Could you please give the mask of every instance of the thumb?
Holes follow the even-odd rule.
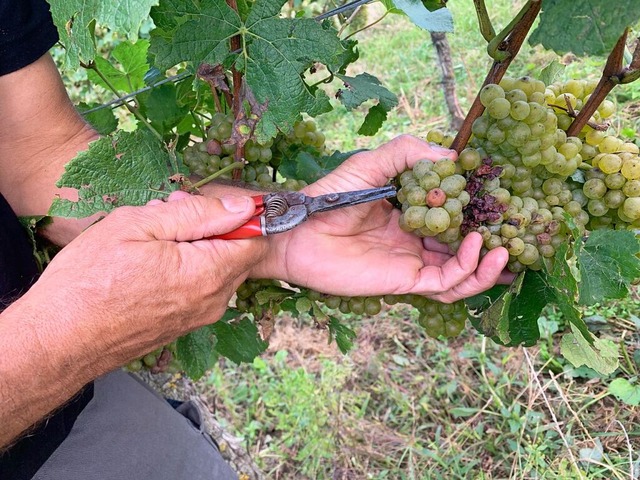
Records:
[[[138,227],[133,229],[129,228],[123,229],[122,233],[126,235],[126,240],[161,240],[182,242],[199,240],[211,236],[226,233],[244,224],[255,213],[255,204],[251,197],[227,195],[219,198],[199,196],[190,196],[159,204],[153,204],[140,207],[126,207],[117,210],[107,218],[115,217],[112,221],[121,221]]]

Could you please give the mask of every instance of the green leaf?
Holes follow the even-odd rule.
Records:
[[[154,20],[158,19],[162,27],[153,31],[150,52],[157,67],[164,70],[185,61],[198,65],[202,63],[232,65],[245,74],[245,81],[259,104],[268,104],[255,133],[258,141],[264,141],[275,136],[278,130],[289,131],[302,111],[314,116],[332,109],[328,97],[322,90],[308,86],[301,75],[315,63],[321,63],[333,69],[339,68],[344,61],[345,49],[336,32],[327,22],[321,24],[310,18],[282,18],[278,15],[285,0],[257,0],[253,5],[245,23],[223,0],[207,0],[173,9],[173,15],[179,18],[177,22],[166,21],[174,5],[171,0],[162,0],[159,8],[152,11]],[[243,48],[240,52],[230,52],[229,41],[233,35],[241,35]]]
[[[513,346],[521,344],[528,346],[535,344],[540,336],[538,325],[538,319],[542,310],[550,300],[550,292],[540,272],[528,271],[524,274],[519,275],[515,281],[495,299],[478,303],[479,298],[475,300],[476,308],[480,307],[480,313],[476,313],[471,317],[472,325],[482,333],[493,338],[498,343]],[[474,309],[474,299],[466,303]]]
[[[550,85],[560,79],[566,68],[566,65],[561,64],[556,60],[554,60],[546,66],[540,73],[539,80],[543,81],[546,85]]]
[[[584,365],[604,375],[612,374],[618,368],[618,347],[613,341],[595,338],[592,345],[574,324],[571,324],[572,333],[568,333],[563,336],[561,342],[561,354],[576,367]]]
[[[92,127],[101,135],[108,135],[114,132],[118,126],[118,121],[115,116],[112,109],[108,108],[102,108],[93,112],[86,114],[83,113],[101,105],[97,103],[85,104],[87,103],[81,103],[75,108],[82,114],[84,119],[89,122]]]
[[[413,23],[426,30],[432,32],[453,32],[453,19],[450,10],[446,8],[441,8],[434,11],[429,10],[423,1],[419,0],[392,0],[393,5],[398,9],[405,13],[409,17]]]
[[[632,281],[640,277],[640,249],[640,242],[632,231],[610,230],[597,230],[592,232],[583,247],[577,253],[581,281],[580,283],[579,300],[582,305],[589,305],[600,302],[606,299],[615,299],[627,297]]]
[[[225,357],[238,364],[244,362],[249,363],[265,351],[268,344],[260,339],[256,325],[249,318],[244,318],[238,322],[228,323],[223,321],[219,321],[213,324],[212,327],[217,339],[215,347],[216,352]]]
[[[172,128],[179,124],[188,113],[190,108],[178,104],[176,84],[168,83],[155,88],[138,96],[141,113],[146,116],[154,127],[163,134],[170,132]]]
[[[169,155],[163,145],[144,128],[131,133],[120,131],[109,137],[104,137],[90,144],[89,149],[78,154],[65,168],[65,172],[57,183],[57,187],[68,187],[78,189],[80,200],[76,202],[60,199],[54,200],[49,215],[53,216],[84,217],[100,212],[107,212],[121,205],[144,205],[151,199],[164,197],[171,191],[176,189],[177,185],[169,182]]]
[[[214,349],[217,341],[214,330],[212,325],[207,325],[184,336],[178,339],[176,345],[176,355],[186,373],[191,379],[196,380],[202,377],[206,371],[210,369],[217,361],[218,355]]]
[[[344,152],[335,151],[332,155],[319,157],[306,151],[299,151],[294,155],[285,157],[282,162],[279,168],[280,173],[286,177],[299,180],[303,180],[308,183],[312,183],[329,173],[351,156],[363,150]]]
[[[259,305],[263,305],[273,303],[279,304],[283,300],[296,294],[298,292],[279,286],[272,285],[262,288],[256,292],[254,296],[257,301]]]
[[[622,378],[617,378],[610,383],[609,388],[609,392],[624,403],[631,406],[640,406],[640,386],[632,384],[629,380]]]
[[[568,243],[564,243],[558,247],[551,268],[545,263],[546,280],[551,290],[551,302],[555,303],[565,319],[581,332],[583,338],[592,345],[594,340],[580,312],[577,310],[576,305],[578,294],[578,282],[576,276],[577,272],[574,266],[575,262],[575,257],[570,254],[570,248]],[[572,228],[573,236],[578,236],[578,240],[574,242],[574,251],[580,250],[581,240],[579,236],[579,232],[575,230],[575,224],[570,223],[569,227]]]
[[[64,70],[74,70],[78,68],[81,62],[88,63],[94,59],[96,52],[94,38],[95,22],[109,28],[125,36],[132,41],[136,41],[142,23],[148,18],[151,7],[157,4],[159,0],[114,1],[92,0],[48,0],[51,6],[52,17],[58,31],[61,43],[65,46]]]
[[[533,45],[540,43],[546,48],[551,49],[560,54],[572,52],[578,56],[591,55],[608,55],[614,45],[626,27],[634,25],[640,18],[640,3],[636,0],[619,0],[612,2],[600,0],[544,0],[539,24],[532,34],[529,41]]]
[[[145,87],[145,76],[149,69],[147,61],[147,54],[149,43],[147,40],[139,40],[135,43],[127,41],[119,43],[112,51],[111,55],[118,65],[116,66],[109,61],[101,57],[95,58],[96,67],[106,78],[108,82],[120,92],[125,92],[130,93]],[[93,70],[89,69],[87,73],[90,81],[100,85],[107,89],[110,89],[109,85]]]
[[[375,76],[363,72],[355,77],[350,77],[342,75],[335,75],[344,82],[344,89],[339,90],[337,97],[345,106],[348,110],[352,110],[358,107],[366,101],[370,99],[378,100],[378,104],[370,109],[358,133],[371,136],[377,132],[386,118],[388,112],[398,104],[398,100],[395,94],[386,89]]]
[[[446,7],[446,4],[448,0],[422,0],[422,2],[426,8],[430,11],[434,11]]]
[[[329,343],[333,339],[335,339],[337,346],[344,355],[349,352],[353,346],[353,341],[357,336],[353,330],[340,322],[336,317],[330,316],[328,324],[330,338],[329,339]]]

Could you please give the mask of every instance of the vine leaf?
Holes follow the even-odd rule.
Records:
[[[424,1],[418,0],[384,0],[383,3],[389,12],[396,14],[399,10],[405,14],[418,26],[430,32],[453,32],[453,19],[450,10],[439,5],[439,8],[435,8],[438,4],[443,3],[436,0],[428,0]]]
[[[496,298],[487,297],[468,302],[469,308],[479,308],[480,313],[471,316],[472,324],[481,332],[500,344],[512,346],[522,344],[530,346],[536,343],[540,336],[537,322],[541,312],[551,298],[551,293],[543,275],[539,272],[528,271],[524,274],[519,275],[513,283]]]
[[[640,276],[640,242],[632,231],[606,230],[596,230],[591,233],[586,241],[577,252],[578,266],[581,276],[579,298],[580,304],[589,305],[608,299],[624,298],[628,293],[632,282]]]
[[[52,17],[57,28],[61,43],[65,46],[64,70],[74,70],[78,68],[81,62],[88,63],[94,59],[96,55],[94,32],[96,22],[126,36],[130,40],[135,42],[138,37],[138,33],[143,22],[148,19],[150,10],[153,5],[157,5],[158,0],[141,0],[120,2],[97,0],[48,0],[50,4]]]
[[[118,68],[114,64],[100,56],[96,57],[94,61],[98,69],[118,91],[129,93],[145,87],[145,76],[149,69],[147,61],[147,55],[149,44],[148,40],[139,40],[135,43],[125,41],[118,44],[111,53],[111,57],[117,62]],[[106,89],[110,89],[101,77],[93,70],[89,69],[87,73],[89,79],[92,83],[100,85]]]
[[[106,108],[102,108],[88,114],[82,113],[99,106],[99,103],[93,103],[87,104],[83,102],[76,106],[77,110],[82,114],[84,119],[101,135],[108,135],[114,132],[118,126],[118,121],[115,116],[112,109]]]
[[[562,64],[556,60],[551,61],[540,73],[539,80],[543,82],[547,85],[551,85],[560,79],[567,66]]]
[[[632,384],[628,379],[622,378],[617,378],[610,383],[609,388],[609,392],[624,403],[631,406],[640,406],[640,386]]]
[[[299,180],[303,180],[308,183],[312,183],[329,173],[351,156],[363,150],[344,152],[335,151],[331,156],[320,156],[316,153],[312,153],[302,150],[290,155],[285,155],[279,168],[280,173],[287,177]]]
[[[237,364],[244,362],[251,362],[266,350],[268,344],[260,338],[257,325],[248,318],[244,318],[236,322],[229,322],[222,320],[215,323],[211,326],[216,336],[217,341],[215,345],[215,351],[219,354],[229,359]]]
[[[278,130],[289,131],[302,111],[312,116],[332,110],[328,96],[320,89],[311,87],[304,82],[303,73],[316,63],[321,63],[332,69],[339,69],[344,61],[345,48],[332,27],[326,22],[321,24],[310,18],[280,18],[279,14],[285,0],[258,0],[253,4],[245,22],[222,0],[204,0],[187,4],[175,0],[161,0],[159,7],[152,10],[152,17],[159,27],[152,31],[150,53],[156,67],[165,70],[181,62],[187,61],[197,65],[204,63],[213,65],[222,64],[244,73],[246,82],[259,104],[268,106],[256,128],[255,134],[258,141],[265,141],[275,136]],[[242,51],[230,52],[229,39],[236,34],[242,36]],[[176,19],[169,19],[172,14]]]
[[[121,205],[144,205],[151,199],[164,197],[178,186],[169,181],[169,155],[162,144],[145,129],[140,129],[134,132],[119,131],[109,137],[104,137],[90,144],[89,149],[80,153],[66,165],[65,172],[57,183],[57,187],[69,187],[79,190],[79,201],[75,202],[59,198],[54,200],[49,212],[50,216],[75,217],[84,217],[100,212],[108,212]]]
[[[182,120],[188,114],[189,110],[187,106],[180,103],[177,98],[177,88],[174,84],[168,83],[136,96],[140,107],[140,112],[148,118],[154,128],[161,133],[166,134]]]
[[[624,29],[637,23],[640,18],[640,3],[636,0],[620,0],[613,2],[607,2],[600,0],[544,0],[539,24],[532,34],[529,41],[533,45],[540,43],[546,48],[551,49],[561,54],[571,52],[578,56],[593,55],[607,55],[615,44]]]
[[[355,77],[351,77],[343,75],[335,75],[343,81],[344,88],[339,90],[336,96],[345,106],[348,110],[352,110],[360,106],[366,101],[370,99],[378,100],[378,104],[370,108],[358,132],[359,134],[371,136],[377,132],[387,118],[387,113],[393,109],[398,103],[397,96],[381,85],[380,81],[374,76],[363,72]]]
[[[328,324],[329,334],[329,344],[334,338],[340,351],[344,354],[348,353],[352,349],[354,340],[357,336],[353,330],[340,322],[336,317],[330,316]]]
[[[576,367],[584,365],[604,375],[612,374],[618,368],[618,346],[612,341],[595,338],[592,344],[575,325],[571,324],[572,333],[568,333],[563,336],[561,342],[561,354]]]
[[[215,349],[217,339],[212,325],[207,325],[184,336],[179,338],[176,343],[176,355],[187,375],[195,381],[203,376],[205,372],[211,368],[218,359],[218,355]]]

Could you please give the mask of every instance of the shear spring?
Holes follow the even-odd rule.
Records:
[[[265,217],[270,218],[282,216],[286,213],[288,209],[288,205],[285,199],[278,197],[274,197],[267,202],[265,209]]]

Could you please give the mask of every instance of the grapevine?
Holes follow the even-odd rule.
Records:
[[[640,228],[640,153],[636,144],[618,137],[609,126],[616,117],[616,104],[606,97],[615,85],[631,82],[640,76],[640,48],[635,49],[628,64],[623,66],[628,30],[620,28],[599,82],[504,76],[541,11],[541,0],[528,0],[506,28],[496,33],[483,1],[475,0],[479,23],[493,64],[459,131],[454,135],[433,128],[425,140],[457,150],[458,160],[420,161],[395,179],[402,229],[422,237],[432,237],[456,252],[465,236],[477,231],[483,238],[483,254],[502,246],[509,252],[508,270],[519,275],[513,285],[464,302],[443,304],[417,296],[340,297],[273,280],[249,280],[239,288],[224,320],[133,361],[128,368],[161,371],[183,368],[197,378],[219,353],[246,362],[263,351],[277,313],[308,314],[346,351],[355,333],[341,319],[347,315],[377,315],[385,305],[404,303],[417,309],[418,323],[433,337],[454,337],[464,329],[467,317],[480,332],[508,345],[532,345],[539,337],[535,321],[546,303],[556,303],[571,323],[566,339],[585,342],[593,351],[586,360],[606,374],[615,362],[606,362],[573,304],[623,297],[637,276],[637,241],[632,233]],[[55,200],[50,215],[85,216],[127,204],[140,205],[178,188],[193,190],[213,180],[234,181],[256,191],[299,190],[339,165],[350,154],[330,151],[313,118],[331,109],[330,96],[349,110],[368,109],[358,133],[374,135],[399,100],[370,74],[347,75],[347,67],[359,57],[355,40],[345,32],[355,19],[320,21],[305,17],[279,0],[176,2],[163,1],[147,11],[103,12],[98,20],[118,25],[119,19],[133,16],[139,25],[149,13],[156,26],[144,41],[132,42],[139,32],[124,32],[132,41],[119,47],[120,71],[95,52],[93,33],[74,24],[67,11],[54,5],[52,12],[67,52],[65,67],[88,69],[94,81],[111,91],[135,116],[140,126],[135,132],[114,131],[114,119],[98,122],[94,115],[107,111],[87,106],[87,117],[106,136],[70,163],[59,185],[79,189],[80,201]],[[447,8],[438,25],[426,10],[407,14],[422,27],[433,30],[450,28]],[[545,30],[556,12],[568,7],[560,3],[543,11],[539,29]],[[223,344],[230,331],[243,338],[243,352],[235,352]],[[147,71],[134,73],[125,54],[149,60]],[[125,167],[114,173],[111,164],[124,158]],[[132,93],[131,85],[148,85]],[[597,284],[601,272],[607,280]],[[607,247],[613,241],[620,251]]]

